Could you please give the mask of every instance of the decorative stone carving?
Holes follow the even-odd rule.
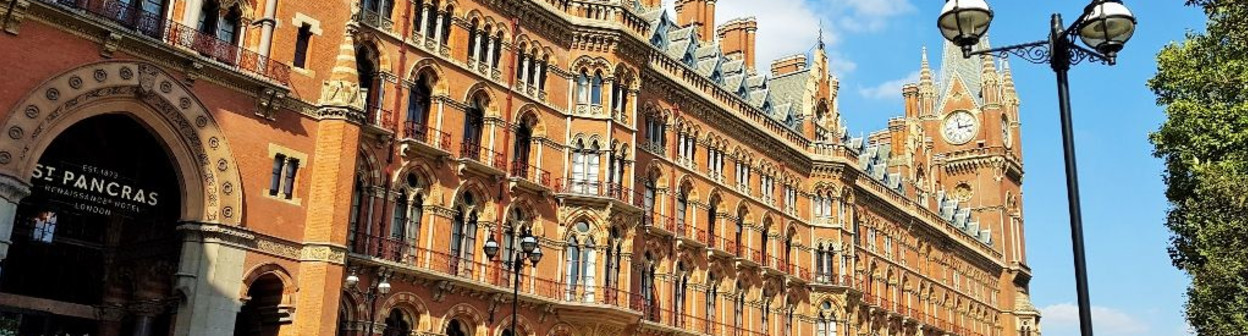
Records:
[[[275,113],[283,108],[287,97],[286,93],[270,88],[264,88],[257,96],[257,108],[256,115],[269,120],[275,120]]]
[[[326,262],[336,264],[345,264],[346,254],[347,252],[345,248],[339,246],[323,245],[314,245],[310,244],[303,247],[299,258],[302,261],[311,261]]]
[[[102,40],[101,45],[100,56],[106,58],[112,58],[114,54],[118,48],[122,37],[122,35],[118,33],[110,31]]]
[[[20,30],[20,25],[25,18],[29,7],[31,3],[30,0],[18,0],[14,1],[4,1],[9,4],[6,6],[0,3],[0,13],[7,13],[8,17],[1,18],[3,21],[3,30],[7,33],[14,35],[18,34]]]
[[[260,239],[255,242],[255,249],[260,251],[279,256],[291,259],[301,259],[303,255],[302,251],[299,247],[292,244],[265,239]]]

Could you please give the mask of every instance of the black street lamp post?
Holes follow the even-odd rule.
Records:
[[[1072,124],[1071,120],[1068,81],[1068,69],[1086,60],[1109,65],[1115,65],[1117,54],[1132,36],[1136,27],[1136,19],[1121,0],[1094,0],[1084,8],[1082,15],[1070,26],[1064,28],[1060,14],[1053,14],[1048,39],[1029,43],[976,51],[972,50],[987,31],[994,15],[985,0],[946,0],[938,21],[938,27],[945,38],[961,48],[965,58],[978,55],[994,55],[1003,58],[1011,54],[1035,64],[1048,64],[1055,72],[1057,81],[1071,231],[1081,331],[1082,336],[1093,336],[1087,278]],[[1081,39],[1091,50],[1077,44],[1076,38]]]
[[[514,241],[507,243],[511,254],[509,260],[503,260],[508,263],[507,268],[512,274],[513,287],[512,310],[512,316],[509,330],[510,336],[518,336],[516,330],[516,323],[518,316],[518,294],[520,286],[520,277],[527,260],[530,265],[535,268],[543,256],[536,237],[532,236],[528,229],[522,229],[521,236],[519,241],[520,249],[514,249]],[[498,256],[500,247],[498,243],[491,234],[483,247],[484,252],[490,260],[494,260]],[[512,227],[512,238],[516,230]]]
[[[378,297],[386,295],[390,292],[391,286],[385,276],[381,277],[380,281],[376,281],[366,290],[360,290],[357,286],[360,279],[353,268],[345,280],[346,289],[351,292],[363,295],[369,302],[370,311],[367,332],[368,336],[374,336],[374,327],[376,320],[376,302]]]

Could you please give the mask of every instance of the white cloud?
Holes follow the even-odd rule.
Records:
[[[861,33],[878,31],[899,17],[916,11],[910,0],[851,0],[824,2],[813,0],[719,0],[716,4],[716,26],[734,18],[753,16],[757,18],[759,26],[757,38],[757,67],[764,72],[768,70],[771,61],[788,55],[808,53],[816,45],[822,25],[823,39],[827,46],[830,70],[834,75],[843,76],[857,69],[857,64],[839,51],[839,42],[844,33]],[[663,6],[675,18],[674,6],[675,0],[662,0]]]
[[[897,99],[901,98],[903,85],[916,82],[920,79],[920,74],[917,70],[902,78],[885,82],[873,87],[859,89],[859,93],[865,97],[875,99]]]
[[[756,38],[757,66],[760,70],[767,70],[771,61],[789,55],[805,53],[814,47],[818,39],[820,20],[815,11],[803,0],[721,0],[716,3],[716,26],[732,19],[752,16],[757,18],[759,27]],[[664,6],[675,19],[674,0],[663,0]],[[836,37],[825,30],[824,41],[831,44],[836,42]]]
[[[1127,336],[1142,335],[1148,333],[1149,327],[1145,322],[1132,316],[1125,312],[1104,306],[1092,306],[1092,312],[1093,324],[1097,333],[1102,335],[1119,336]],[[1049,335],[1058,330],[1057,334],[1063,334],[1061,330],[1077,331],[1079,323],[1078,307],[1071,303],[1060,303],[1041,308],[1043,318],[1041,326]]]
[[[866,32],[877,31],[886,27],[889,21],[898,16],[915,12],[916,8],[907,0],[845,0],[837,3],[834,7],[840,9],[841,14],[839,23],[841,28],[856,32]]]

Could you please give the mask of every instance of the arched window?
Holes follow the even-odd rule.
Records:
[[[465,112],[463,142],[465,147],[480,147],[484,123],[484,112],[489,103],[487,98],[483,95],[477,97],[473,100],[472,104]],[[478,156],[473,155],[474,158]]]
[[[688,204],[688,199],[689,187],[685,186],[677,193],[675,215],[677,225],[676,230],[683,233],[685,228]]]
[[[428,14],[426,7],[425,0],[413,0],[415,11],[412,24],[413,30],[416,34],[416,36],[422,36],[424,29],[422,22],[423,18]]]
[[[536,117],[530,114],[523,117],[517,127],[515,134],[515,139],[513,145],[513,167],[519,171],[520,175],[528,176],[530,151],[532,143],[533,128],[536,123]]]
[[[349,238],[348,245],[354,248],[355,235],[360,230],[359,223],[368,221],[363,218],[365,213],[364,208],[366,205],[365,200],[366,194],[363,180],[357,176],[352,188],[351,205],[349,220]]]
[[[646,116],[646,139],[651,149],[658,152],[661,156],[664,148],[666,148],[665,143],[666,132],[664,122],[660,115],[652,113]]]
[[[717,196],[711,200],[707,210],[707,230],[708,234],[707,236],[711,241],[713,247],[717,242],[714,240],[717,238],[716,229],[718,222],[718,206],[719,200]]]
[[[208,0],[203,2],[198,20],[197,30],[207,35],[216,36],[218,31],[220,16],[220,3],[216,0]]]
[[[708,274],[707,281],[707,288],[705,301],[706,303],[706,309],[704,317],[706,321],[718,321],[716,317],[717,315],[716,311],[718,292],[718,279],[713,272]],[[709,323],[705,324],[706,334],[710,334],[713,326]]]
[[[551,61],[549,56],[544,56],[543,59],[540,73],[539,74],[540,79],[538,80],[537,85],[539,87],[540,91],[545,92],[547,77]]]
[[[604,80],[601,72],[596,72],[592,79],[591,88],[591,104],[598,106],[602,106],[602,87],[604,83]]]
[[[760,232],[760,250],[762,254],[763,260],[766,261],[769,256],[768,243],[768,239],[770,227],[770,223],[765,221],[764,226]]]
[[[579,243],[576,238],[571,236],[567,239],[565,250],[566,262],[565,266],[566,272],[566,300],[570,301],[575,299],[576,294],[576,289],[580,280],[581,262],[581,253]]]
[[[437,36],[438,24],[438,20],[440,16],[439,10],[440,6],[439,2],[435,0],[430,5],[425,15],[427,28],[425,30],[425,38],[431,39]]]
[[[393,307],[385,321],[385,328],[382,336],[409,336],[412,332],[412,326],[411,319],[401,310]]]
[[[649,215],[653,215],[656,211],[655,206],[655,201],[657,192],[655,182],[653,177],[645,179],[644,186],[644,193],[643,200],[644,208],[645,212]]]
[[[479,27],[480,22],[478,18],[472,18],[469,23],[468,32],[467,58],[473,60],[480,60],[478,53],[479,48],[478,45],[480,32]]]
[[[658,319],[659,306],[656,300],[655,273],[657,267],[654,259],[650,252],[646,252],[644,256],[644,264],[642,265],[641,288],[641,292],[645,305],[644,311],[646,318],[653,321]]]
[[[502,55],[504,51],[502,43],[503,43],[504,37],[503,33],[501,31],[497,33],[492,42],[494,43],[493,48],[493,58],[491,61],[491,69],[498,69],[500,60]],[[443,37],[443,44],[447,43],[446,42],[447,37],[445,34]],[[448,21],[447,26],[449,32],[449,23]]]
[[[827,215],[824,212],[823,203],[824,203],[823,199],[823,195],[820,193],[815,193],[814,198],[814,204],[813,208],[815,218],[822,218]]]
[[[218,39],[225,41],[233,45],[238,45],[239,41],[241,26],[240,27],[241,16],[241,12],[237,6],[232,6],[226,13],[219,25],[217,35]]]
[[[444,19],[443,20],[441,30],[442,37],[441,38],[441,44],[445,47],[448,43],[451,31],[451,26],[454,20],[453,17],[454,9],[453,5],[448,5],[446,9],[442,15]]]
[[[572,186],[574,192],[585,193],[589,182],[587,178],[587,155],[588,155],[584,140],[578,139],[571,151],[572,159]]]
[[[528,44],[526,43],[521,43],[518,50],[515,54],[514,72],[516,81],[521,83],[526,84],[525,77],[528,73],[526,66],[527,62],[531,59],[531,55],[527,52]]]
[[[490,33],[493,29],[492,25],[487,23],[479,33],[480,36],[476,39],[479,46],[477,50],[477,59],[480,65],[485,65],[490,63],[489,49],[491,48]]]
[[[786,270],[792,263],[791,254],[793,247],[795,237],[795,233],[791,232],[786,236],[784,245],[783,258],[782,263]]]
[[[424,139],[426,125],[431,105],[431,90],[429,86],[431,78],[426,74],[422,74],[417,77],[416,82],[411,88],[409,95],[408,109],[406,123],[407,134],[409,138]]]
[[[739,279],[736,284],[737,291],[738,291],[734,305],[734,314],[733,325],[737,331],[743,329],[743,315],[745,303],[746,290],[743,283]]]
[[[565,251],[566,259],[567,279],[566,277],[567,291],[566,300],[572,301],[577,299],[578,290],[582,293],[585,301],[592,302],[594,298],[595,275],[596,271],[595,264],[596,255],[595,242],[589,234],[589,225],[586,221],[576,222],[573,228],[575,231],[569,235]]]
[[[837,329],[836,315],[832,310],[832,306],[828,301],[821,304],[816,327],[816,336],[838,336]]]
[[[820,282],[828,282],[831,280],[830,269],[830,256],[824,243],[819,243],[815,251],[816,275],[816,280]]]
[[[576,84],[577,104],[588,104],[590,100],[589,77],[586,69],[582,69],[576,78]]]
[[[453,319],[448,322],[444,332],[445,336],[466,336],[470,335],[469,332],[461,322],[457,319]]]
[[[390,238],[397,240],[403,239],[406,231],[406,227],[408,210],[408,195],[406,191],[400,191],[399,195],[396,197],[395,204],[392,210],[392,215],[393,215],[390,227]]]
[[[606,265],[605,269],[607,273],[604,283],[604,287],[610,289],[617,289],[618,287],[622,249],[622,238],[618,229],[613,227],[610,232],[608,244],[606,251]],[[604,294],[611,295],[607,298],[614,300],[616,293],[610,291]]]
[[[599,175],[601,147],[597,141],[593,141],[587,154],[586,180],[589,181],[587,193],[593,195],[599,194]]]
[[[377,117],[379,117],[377,110],[381,104],[383,96],[382,81],[377,72],[377,55],[370,47],[364,46],[358,46],[356,49],[356,63],[357,71],[361,92],[364,96],[365,110],[369,117],[368,122],[373,123],[377,123]]]
[[[677,278],[673,285],[673,294],[674,316],[678,326],[683,327],[686,313],[685,310],[685,303],[689,277],[688,270],[683,262],[677,264]]]
[[[475,244],[477,227],[477,212],[475,208],[475,196],[471,193],[465,193],[460,200],[453,216],[450,248],[451,260],[451,269],[457,275],[471,275],[473,270],[471,266],[474,259]]]
[[[621,163],[616,154],[623,150],[622,149],[618,142],[613,142],[611,148],[611,152],[607,153],[608,162],[607,173],[607,184],[610,192],[614,193],[615,191],[614,186],[616,182],[623,182],[616,178],[617,174],[616,172],[622,170],[618,167]]]

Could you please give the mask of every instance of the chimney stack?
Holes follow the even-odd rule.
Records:
[[[714,32],[715,16],[715,4],[717,0],[676,0],[675,5],[675,9],[677,13],[677,22],[681,27],[692,25],[697,26],[696,30],[701,41],[706,42],[711,40]]]
[[[720,39],[722,49],[724,54],[730,57],[739,57],[744,60],[747,68],[751,69],[755,68],[757,20],[755,17],[748,17],[730,20],[723,25],[719,27],[717,32]]]
[[[777,77],[801,71],[806,69],[808,65],[808,60],[806,55],[799,54],[782,58],[773,62],[771,66],[771,70],[773,77]]]

